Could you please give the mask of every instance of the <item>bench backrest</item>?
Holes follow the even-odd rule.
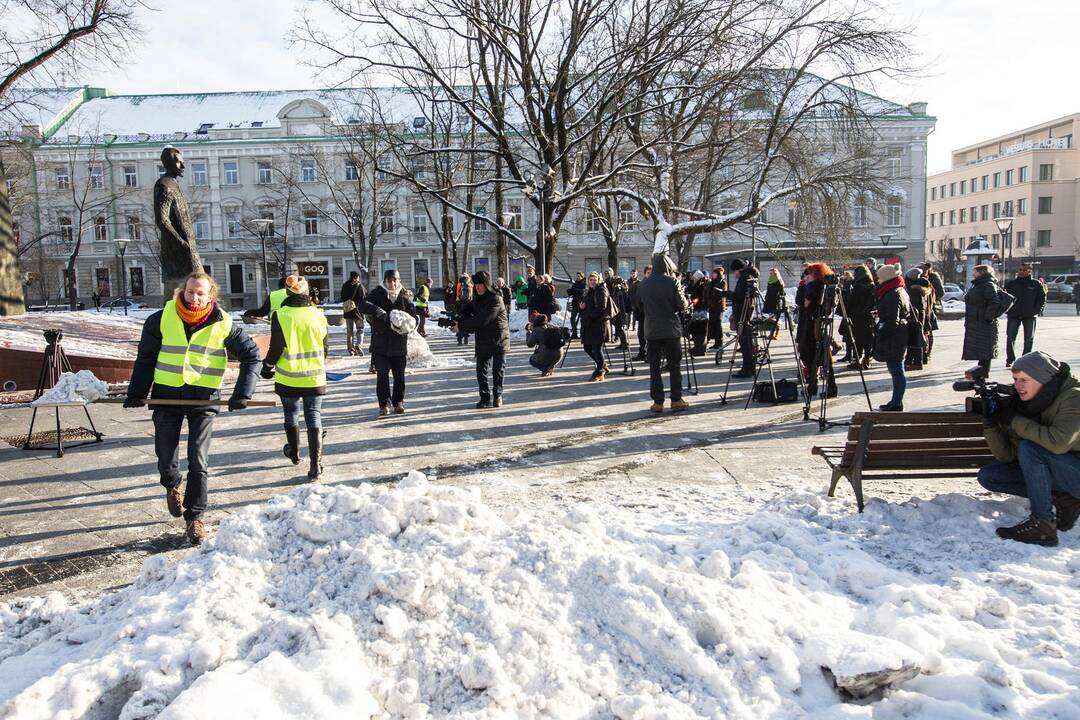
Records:
[[[894,467],[978,467],[994,460],[985,440],[980,416],[962,412],[916,412],[910,413],[862,412],[853,414],[841,464],[849,467],[854,462],[864,423],[869,423],[868,451],[863,463],[868,467],[879,465]]]

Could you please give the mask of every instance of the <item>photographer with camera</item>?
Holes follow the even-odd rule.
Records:
[[[650,411],[658,413],[663,412],[664,392],[661,368],[666,358],[669,374],[671,408],[674,412],[688,409],[689,404],[682,400],[682,382],[680,365],[682,356],[683,319],[688,317],[690,310],[688,301],[675,277],[677,267],[666,253],[656,253],[652,259],[652,273],[639,285],[638,296],[644,312],[645,333],[650,371],[650,394],[652,401]]]
[[[750,322],[744,323],[740,332],[739,323],[742,318],[751,319],[753,315],[752,306],[756,299],[759,274],[757,268],[736,257],[730,264],[731,271],[737,274],[737,280],[734,289],[731,293],[732,311],[730,322],[732,331],[739,332],[738,345],[742,360],[740,370],[731,376],[735,378],[752,378],[755,374],[753,328]],[[746,308],[747,302],[752,307]]]
[[[562,349],[569,340],[569,329],[557,327],[548,323],[548,318],[541,314],[534,314],[529,321],[531,327],[526,339],[526,345],[534,350],[529,360],[529,364],[541,371],[541,377],[547,377],[553,374],[555,367],[562,357]]]
[[[507,315],[501,294],[492,290],[490,275],[485,271],[479,271],[472,276],[473,297],[464,307],[460,308],[458,322],[454,327],[455,331],[475,334],[476,374],[480,399],[476,406],[478,409],[502,406],[505,354],[509,347],[509,332]],[[492,376],[492,385],[487,384],[489,368]]]
[[[1080,515],[1080,382],[1071,374],[1069,366],[1037,350],[1019,357],[1011,367],[1015,387],[1005,391],[985,381],[985,374],[977,371],[975,384],[983,398],[984,436],[997,462],[979,469],[978,481],[987,490],[1025,497],[1030,501],[1030,516],[1018,525],[998,528],[996,532],[1000,538],[1048,546],[1058,545],[1057,532],[1071,529]]]

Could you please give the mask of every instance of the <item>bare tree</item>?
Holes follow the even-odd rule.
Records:
[[[0,127],[20,128],[25,104],[33,102],[33,92],[18,90],[34,85],[55,87],[61,73],[72,77],[89,64],[112,63],[129,55],[129,50],[141,33],[135,19],[136,0],[56,0],[46,3],[35,0],[0,0],[0,106]],[[0,316],[22,313],[24,309],[21,279],[12,229],[12,215],[3,168],[0,164]]]

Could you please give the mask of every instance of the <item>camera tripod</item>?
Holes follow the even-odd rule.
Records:
[[[810,411],[813,399],[807,393],[804,408],[804,420],[817,422],[822,432],[831,427],[851,425],[849,421],[829,421],[827,417],[830,388],[835,388],[835,376],[832,349],[834,338],[834,321],[837,307],[839,309],[857,358],[862,355],[854,339],[850,317],[847,312],[842,293],[838,292],[838,285],[834,283],[824,283],[822,298],[817,317],[813,319],[814,326],[813,331],[818,337],[815,349],[816,361],[815,368],[818,391],[819,409],[817,418],[811,418]],[[863,391],[870,411],[873,410],[862,366],[858,368]]]
[[[753,343],[755,348],[753,352],[755,369],[752,383],[744,408],[748,408],[751,401],[762,369],[767,364],[769,368],[770,382],[774,390],[774,404],[779,404],[770,350],[774,332],[779,330],[779,320],[781,316],[777,316],[775,329],[768,327],[760,311],[765,301],[755,279],[750,283],[752,296],[743,303],[741,315],[736,328],[735,342],[742,338],[748,324],[750,328],[748,341]],[[806,398],[806,390],[802,377],[799,351],[794,335],[792,322],[785,301],[782,314],[788,324],[788,332],[798,370],[800,391]],[[726,405],[738,350],[737,346],[733,350],[728,370],[728,375],[721,401],[721,405]],[[764,341],[759,345],[758,340]]]
[[[768,365],[771,385],[773,389],[773,405],[779,404],[780,400],[773,369],[772,357],[770,351],[772,342],[778,336],[780,331],[779,325],[781,317],[785,321],[794,357],[797,374],[800,395],[804,398],[808,397],[807,391],[801,368],[801,359],[794,332],[794,326],[785,297],[780,297],[781,313],[775,316],[775,328],[771,329],[766,328],[764,345],[755,355],[755,372],[750,394],[747,398],[744,409],[748,408],[751,401],[761,373],[763,366]]]
[[[33,400],[40,398],[46,390],[55,386],[64,372],[72,372],[72,367],[61,344],[63,333],[58,329],[51,329],[43,331],[47,343]],[[102,442],[103,433],[97,431],[89,412],[85,403],[61,403],[65,405],[77,405],[81,406],[90,425],[90,432],[95,439],[73,443],[69,442],[67,448],[73,448],[88,444]],[[57,457],[63,457],[64,453],[63,431],[60,420],[60,404],[50,404],[55,411],[56,443]],[[29,429],[22,450],[31,450],[33,431],[39,409],[50,406],[34,406]]]

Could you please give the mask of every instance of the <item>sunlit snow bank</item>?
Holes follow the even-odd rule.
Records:
[[[150,559],[134,586],[89,604],[69,607],[58,594],[0,607],[0,716],[7,718],[119,717],[124,718],[593,718],[1078,717],[1080,556],[1076,536],[1054,550],[996,541],[990,512],[1018,515],[1021,504],[952,496],[900,506],[872,502],[863,516],[852,516],[848,505],[805,492],[789,493],[739,521],[712,510],[663,521],[662,514],[582,504],[557,521],[522,515],[506,520],[485,507],[477,492],[432,485],[415,473],[395,488],[307,486],[225,519],[214,538],[172,567],[161,556]],[[868,705],[842,705],[820,667],[854,673],[914,660],[923,672]]]

